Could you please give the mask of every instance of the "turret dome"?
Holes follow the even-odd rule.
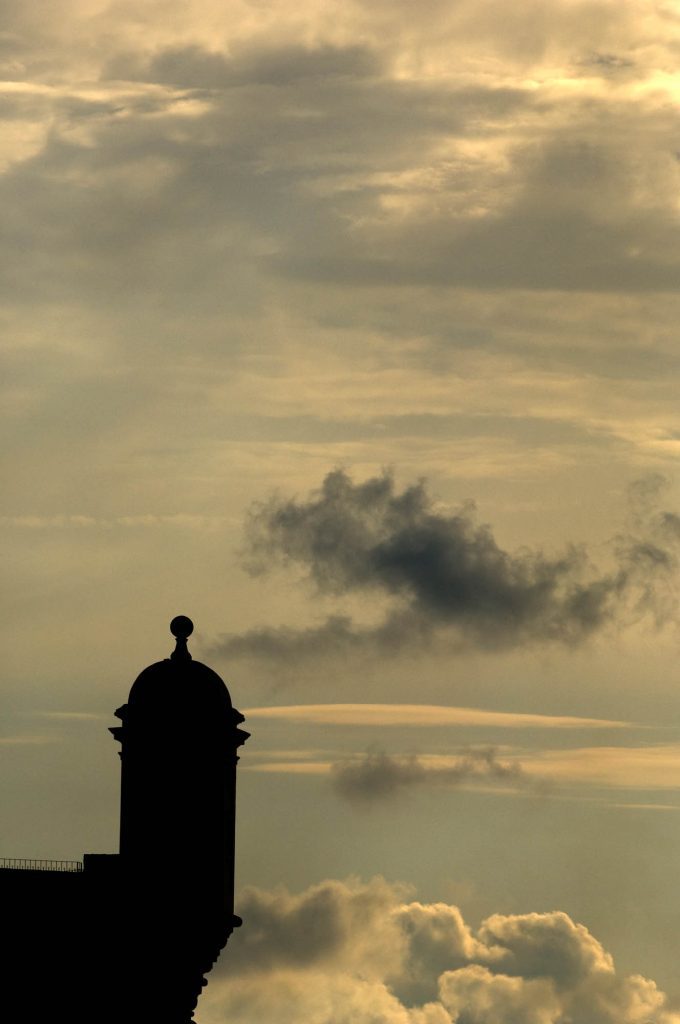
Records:
[[[187,640],[193,630],[193,623],[186,616],[177,616],[171,623],[171,631],[176,638],[176,649],[170,657],[146,667],[137,677],[130,691],[126,712],[136,717],[147,714],[164,717],[169,714],[180,716],[198,714],[207,718],[214,716],[220,717],[233,708],[227,685],[216,672],[206,665],[193,659],[187,648]]]

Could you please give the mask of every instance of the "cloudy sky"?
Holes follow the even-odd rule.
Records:
[[[3,1],[0,40],[0,279],[6,443],[1,534],[6,568],[2,628],[5,667],[0,731],[3,855],[68,859],[117,849],[118,759],[107,729],[140,669],[170,652],[169,619],[182,612],[196,621],[192,652],[224,675],[252,733],[240,767],[238,879],[244,928],[234,939],[201,1004],[200,1024],[306,1021],[317,1024],[676,1024],[680,1019],[680,690],[677,679],[680,518],[677,324],[680,317],[680,8],[670,0],[420,0],[299,0],[145,0]]]

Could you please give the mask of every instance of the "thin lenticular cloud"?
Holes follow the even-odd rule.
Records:
[[[560,798],[588,799],[588,791],[617,790],[680,791],[680,744],[659,744],[651,746],[596,746],[561,749],[521,749],[521,756],[510,748],[505,748],[502,758],[495,747],[469,747],[454,753],[388,754],[383,751],[374,751],[358,757],[306,756],[304,751],[290,752],[285,759],[279,752],[269,760],[247,766],[247,770],[275,774],[331,776],[334,788],[341,796],[363,802],[392,796],[415,787],[435,784],[466,787],[499,784],[506,790],[528,789],[553,795],[552,786],[568,787],[560,793]],[[651,801],[640,806],[668,807]]]
[[[270,774],[311,775],[328,775],[332,769],[332,761],[295,761],[287,760],[279,761],[274,761],[245,766],[244,770],[254,772]]]
[[[531,767],[527,766],[527,770],[536,772],[553,781],[566,781],[615,788],[658,790],[680,790],[680,744],[660,744],[641,747],[612,746],[592,747],[536,752],[531,756]]]
[[[27,713],[32,717],[45,718],[57,721],[94,721],[103,719],[108,716],[93,712],[77,711],[36,711]]]
[[[580,728],[599,729],[623,729],[631,727],[631,723],[615,720],[491,711],[475,708],[434,705],[345,703],[339,704],[292,705],[250,708],[244,712],[248,717],[341,726],[407,726],[428,727],[461,726],[508,728],[574,729]]]

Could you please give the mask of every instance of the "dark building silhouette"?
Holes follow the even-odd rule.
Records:
[[[208,972],[240,920],[233,913],[235,792],[237,750],[250,735],[239,727],[245,718],[233,707],[226,685],[214,671],[191,658],[186,645],[194,625],[181,615],[170,624],[177,646],[170,658],[147,667],[134,682],[127,703],[114,712],[122,724],[110,730],[122,747],[120,853],[84,856],[83,862],[0,861],[0,902],[3,938],[0,1019],[8,1024],[47,1024],[55,1019],[72,1024],[189,1024]]]

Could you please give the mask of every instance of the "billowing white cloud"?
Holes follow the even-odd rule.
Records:
[[[560,912],[493,916],[484,921],[476,933],[466,925],[457,907],[442,903],[409,902],[403,888],[375,879],[369,883],[326,881],[294,896],[284,889],[270,891],[250,889],[244,893],[240,907],[245,926],[233,937],[199,1006],[200,1024],[216,1024],[226,1019],[245,1024],[264,1019],[279,1024],[302,1020],[314,1024],[509,1024],[679,1024],[680,1016],[668,1008],[666,998],[651,979],[618,973],[611,956],[587,929]]]
[[[525,979],[496,974],[479,965],[473,965],[443,974],[440,983],[440,998],[452,1021],[462,1024],[556,1024],[560,1019],[564,1020],[553,985],[546,979]]]

